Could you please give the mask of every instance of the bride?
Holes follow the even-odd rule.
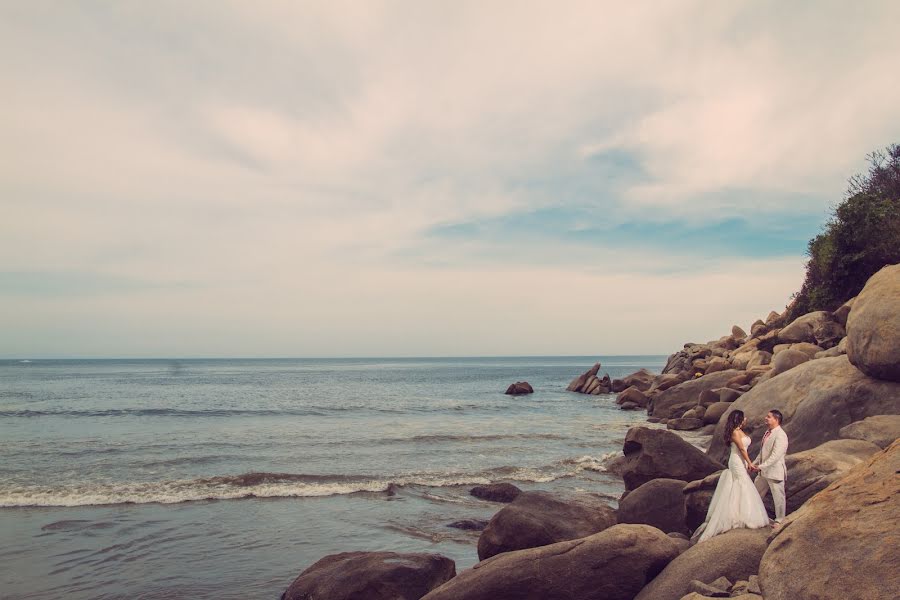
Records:
[[[736,409],[728,417],[724,434],[725,442],[730,445],[728,468],[721,473],[705,521],[693,534],[692,543],[703,541],[723,532],[737,528],[761,528],[769,525],[769,518],[760,496],[751,480],[748,470],[752,463],[747,452],[751,439],[742,430],[746,420],[742,411]]]

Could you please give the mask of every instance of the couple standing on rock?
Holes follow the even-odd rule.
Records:
[[[769,517],[761,499],[771,490],[775,507],[775,528],[780,527],[786,511],[785,481],[786,475],[785,457],[788,446],[788,436],[780,426],[783,418],[781,411],[773,409],[767,413],[765,420],[768,430],[764,436],[761,450],[755,462],[751,461],[747,452],[751,439],[741,430],[747,421],[742,411],[736,410],[729,415],[724,434],[726,444],[730,445],[728,468],[721,474],[704,523],[693,533],[692,542],[700,542],[726,531],[737,528],[761,528],[769,525]],[[750,477],[750,472],[759,472],[755,482]]]

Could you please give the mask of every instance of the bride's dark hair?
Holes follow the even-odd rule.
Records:
[[[740,410],[735,410],[729,414],[723,434],[724,442],[728,445],[731,443],[734,430],[740,427],[744,419],[744,413]]]

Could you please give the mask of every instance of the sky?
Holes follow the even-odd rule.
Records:
[[[892,2],[411,2],[50,2],[0,3],[0,357],[306,357],[671,354],[687,343],[715,339],[784,307],[803,281],[804,252],[869,152],[900,141],[900,88],[893,74],[900,63],[900,3]]]

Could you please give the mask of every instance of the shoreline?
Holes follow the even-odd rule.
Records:
[[[568,391],[597,397],[618,391],[616,402],[624,410],[647,410],[647,419],[665,427],[634,426],[626,435],[622,453],[610,470],[622,475],[626,490],[613,513],[585,495],[566,498],[540,492],[521,492],[490,519],[478,541],[478,565],[460,572],[421,565],[414,567],[430,583],[414,589],[397,582],[391,564],[400,560],[415,563],[425,556],[354,552],[326,557],[302,572],[281,597],[285,600],[301,600],[329,588],[331,598],[350,598],[360,582],[393,582],[381,597],[438,600],[481,600],[521,596],[578,600],[696,600],[725,595],[751,600],[838,599],[858,590],[860,598],[888,597],[900,587],[900,479],[900,333],[900,264],[876,272],[859,295],[833,312],[817,311],[790,320],[774,312],[752,324],[749,334],[735,324],[730,334],[703,344],[690,343],[669,357],[661,373],[636,372],[619,381],[599,376],[600,362],[568,384]],[[728,450],[720,435],[731,412],[741,409],[749,421],[751,457],[759,454],[765,414],[775,407],[784,413],[783,427],[790,439],[786,486],[788,516],[780,529],[733,529],[692,546],[688,537],[703,522]],[[335,587],[334,568],[354,574],[353,581]],[[873,539],[872,527],[882,547],[875,556],[865,554]],[[846,486],[859,488],[853,497],[843,494]],[[527,381],[514,384],[527,390]]]
[[[173,376],[158,365],[119,367],[92,366],[48,369],[56,383],[45,385],[29,367],[27,380],[8,389],[33,395],[34,407],[89,411],[138,405],[129,399],[151,394],[146,407],[206,408],[206,404],[233,409],[249,387],[262,390],[277,409],[336,403],[402,409],[405,413],[337,411],[323,417],[269,417],[239,414],[215,418],[160,415],[70,418],[60,415],[6,418],[7,442],[22,446],[3,467],[31,466],[37,483],[67,483],[66,469],[77,466],[70,478],[90,485],[92,470],[102,474],[112,467],[173,459],[174,466],[153,467],[153,471],[114,472],[120,480],[201,478],[262,472],[298,474],[351,474],[384,477],[384,490],[395,476],[416,472],[478,472],[483,467],[548,468],[538,475],[574,474],[551,483],[516,484],[523,489],[556,489],[567,494],[587,487],[619,497],[622,479],[587,469],[577,474],[578,460],[588,456],[599,461],[605,453],[617,451],[628,427],[643,421],[643,416],[618,412],[611,398],[598,402],[564,393],[565,381],[583,360],[511,361],[475,368],[452,361],[438,369],[432,364],[382,372],[376,364],[332,368],[334,375],[298,373],[292,365],[192,368]],[[12,597],[50,598],[49,589],[70,589],[69,596],[83,600],[127,590],[146,596],[196,583],[209,590],[194,597],[277,597],[302,567],[331,552],[393,548],[409,552],[435,551],[452,557],[461,568],[475,564],[478,532],[459,532],[446,526],[457,520],[489,518],[496,506],[468,496],[469,487],[401,488],[393,498],[382,491],[321,498],[245,499],[239,502],[196,501],[175,504],[0,510],[1,530],[13,540],[18,554],[6,575],[29,578],[0,586]],[[539,363],[538,398],[518,399],[503,395],[508,376],[533,372],[528,365]],[[319,392],[278,404],[278,389],[294,389],[322,379]],[[71,383],[90,382],[90,399],[71,401],[54,398],[79,396]],[[82,522],[44,531],[42,527],[68,519]],[[234,455],[234,461],[205,461],[209,455]],[[624,374],[647,364],[639,361],[612,373]],[[111,546],[122,546],[118,552],[91,555]],[[176,398],[183,393],[192,397],[191,407]],[[510,473],[502,470],[488,477],[497,481]],[[183,540],[168,543],[173,528]],[[263,580],[269,581],[266,593],[258,593]],[[52,444],[42,432],[55,433]],[[47,401],[37,393],[48,389]],[[59,554],[79,551],[66,559]],[[191,457],[203,459],[192,467]]]

